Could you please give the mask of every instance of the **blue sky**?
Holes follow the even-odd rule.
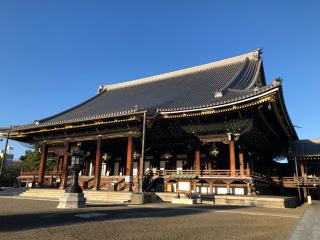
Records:
[[[302,127],[296,129],[300,138],[313,138],[320,137],[319,91],[320,51],[320,1],[186,1],[80,1],[32,1],[0,0],[0,84],[1,88],[0,115],[0,126],[4,127],[13,124],[23,124],[52,115],[81,102],[94,95],[99,85],[120,82],[161,73],[210,62],[240,54],[262,47],[265,71],[268,83],[279,76],[283,78],[284,91],[286,103],[293,124]],[[20,155],[23,150],[18,144],[12,143],[15,148],[15,154]],[[1,149],[4,142],[0,142]]]

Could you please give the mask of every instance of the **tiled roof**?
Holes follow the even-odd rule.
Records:
[[[291,145],[289,151],[289,157],[320,157],[320,139],[306,139],[304,140],[294,141]]]
[[[270,90],[274,85],[256,87],[258,77],[262,63],[259,50],[235,57],[199,66],[160,75],[122,83],[104,86],[101,88],[101,92],[92,98],[72,108],[53,116],[39,121],[37,125],[33,124],[17,127],[16,129],[37,127],[89,120],[129,114],[132,114],[139,111],[147,111],[148,116],[153,116],[158,112],[167,112],[175,110],[182,110],[199,109],[212,106],[217,106],[223,104],[248,98],[259,94],[265,91]]]

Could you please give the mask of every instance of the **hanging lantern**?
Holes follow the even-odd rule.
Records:
[[[167,152],[161,156],[162,159],[166,159],[167,160],[173,157],[169,152]]]
[[[213,142],[212,148],[209,153],[211,155],[215,157],[219,154],[219,151],[215,144],[215,142]]]
[[[110,160],[112,157],[110,154],[106,153],[104,153],[102,157],[103,160],[106,161]]]
[[[139,159],[141,156],[141,154],[135,151],[133,155],[134,160],[135,159]]]

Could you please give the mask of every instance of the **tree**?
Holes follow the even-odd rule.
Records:
[[[37,170],[39,165],[40,153],[36,150],[26,150],[24,155],[21,156],[20,159],[22,163],[22,170],[25,171],[33,171]]]
[[[3,186],[18,186],[18,183],[17,178],[20,174],[22,166],[22,162],[18,161],[13,161],[13,162],[7,165],[6,166],[2,176],[1,175],[0,185]]]

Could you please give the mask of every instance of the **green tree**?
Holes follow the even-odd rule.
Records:
[[[26,150],[24,155],[21,156],[20,159],[22,163],[22,171],[33,171],[37,170],[39,165],[40,153],[36,150]]]
[[[22,162],[20,161],[13,161],[13,162],[9,164],[4,168],[3,175],[1,176],[0,185],[3,186],[9,187],[10,186],[18,186],[18,183],[17,178],[20,174],[22,166]]]

